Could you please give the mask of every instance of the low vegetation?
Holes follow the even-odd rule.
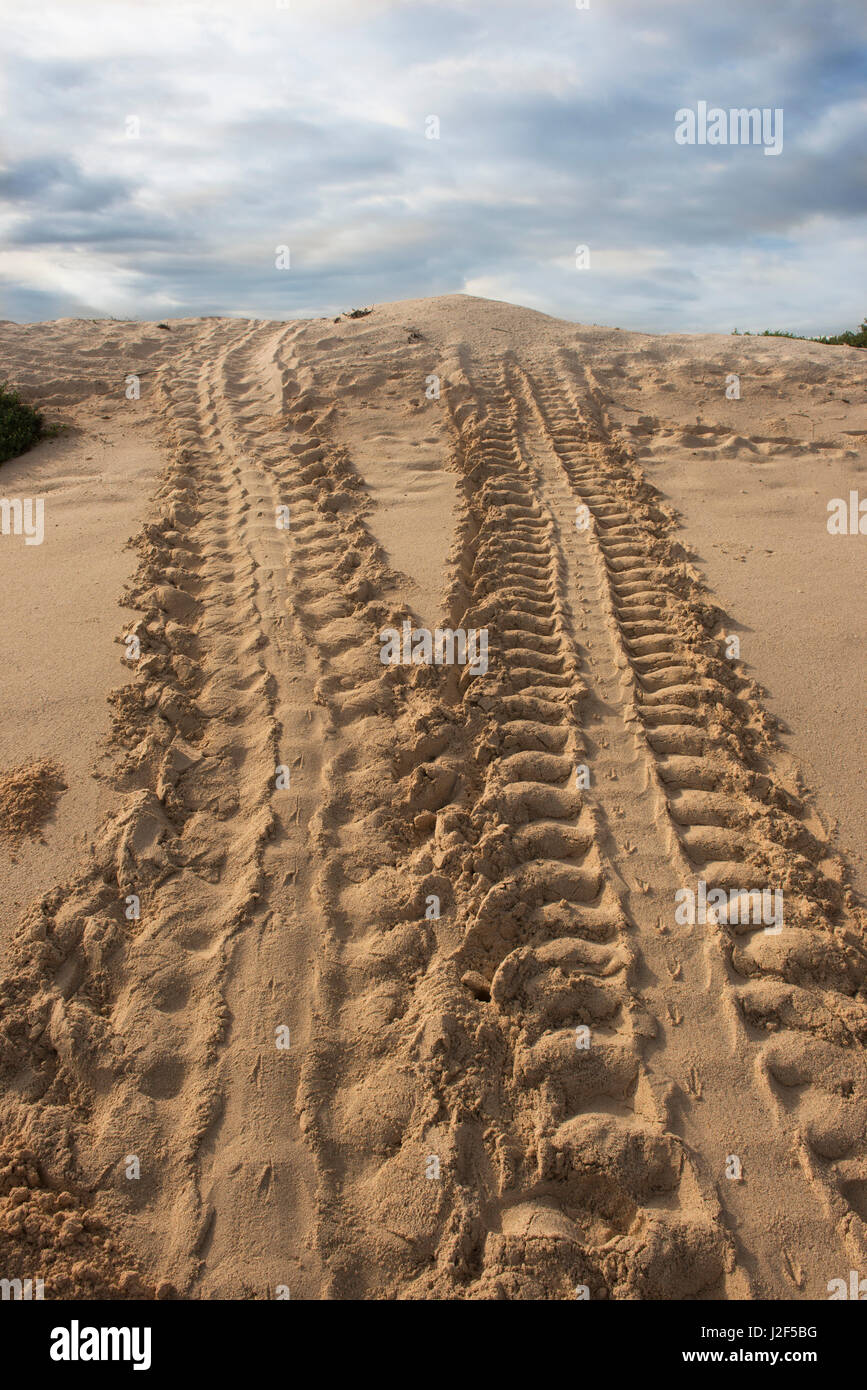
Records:
[[[861,323],[860,329],[853,331],[848,330],[838,335],[812,337],[783,330],[765,330],[756,336],[780,337],[815,342],[827,345],[844,345],[864,348],[867,347],[867,317]],[[740,336],[754,336],[747,331],[743,335],[735,328],[734,334]]]
[[[17,392],[0,383],[0,464],[25,452],[41,439],[46,432],[43,418],[40,412],[21,400]]]

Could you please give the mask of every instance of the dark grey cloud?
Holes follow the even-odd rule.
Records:
[[[115,176],[89,176],[68,156],[57,155],[27,159],[13,164],[0,173],[0,198],[14,205],[49,207],[60,212],[73,211],[93,214],[116,205],[129,198],[133,190],[132,184]]]

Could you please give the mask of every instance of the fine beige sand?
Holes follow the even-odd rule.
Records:
[[[217,319],[0,324],[0,374],[64,429],[0,471],[0,497],[46,499],[43,544],[0,534],[3,708],[0,753],[0,1249],[5,1277],[45,1278],[47,1298],[816,1299],[867,1258],[867,971],[863,705],[865,536],[829,534],[827,502],[867,492],[864,352],[779,339],[644,335],[576,325],[493,301],[453,296],[377,306],[366,317],[280,322]],[[381,630],[417,626],[488,631],[488,668],[380,662]],[[720,912],[688,924],[677,904],[701,882],[742,909],[751,890],[783,894],[782,930]]]

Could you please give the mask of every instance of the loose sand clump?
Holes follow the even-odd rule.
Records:
[[[157,1293],[131,1264],[116,1244],[110,1239],[101,1221],[70,1191],[53,1189],[46,1183],[34,1152],[15,1138],[0,1139],[0,1270],[10,1283],[9,1298],[98,1300],[113,1299],[149,1299],[172,1296],[166,1284]]]
[[[62,769],[54,761],[46,759],[38,762],[20,766],[0,775],[0,837],[14,841],[36,834],[51,814],[67,784]]]

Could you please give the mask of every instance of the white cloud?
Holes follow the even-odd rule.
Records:
[[[49,254],[39,251],[0,251],[0,281],[29,285],[39,292],[50,292],[79,301],[100,313],[117,317],[147,317],[148,313],[173,312],[180,308],[178,301],[154,288],[145,275],[129,268],[112,265],[105,257],[75,249]]]
[[[273,312],[273,246],[287,240],[298,257],[280,287],[281,313],[329,312],[346,304],[466,289],[568,316],[654,329],[722,329],[776,325],[818,332],[853,326],[864,308],[851,299],[864,246],[867,203],[854,156],[867,108],[845,40],[857,51],[866,26],[858,0],[832,0],[794,16],[784,0],[733,0],[721,9],[672,0],[647,8],[646,0],[607,0],[582,13],[566,0],[438,0],[291,0],[288,8],[257,0],[71,0],[20,9],[3,18],[6,55],[4,162],[14,213],[1,215],[9,249],[2,269],[18,316],[71,302],[109,314]],[[680,149],[673,140],[673,111],[701,97],[720,104],[785,106],[787,146],[779,160],[753,159],[753,150]],[[574,246],[591,245],[591,272],[575,271]],[[441,139],[424,139],[427,114],[442,117]],[[140,138],[126,139],[125,118],[140,117]]]

